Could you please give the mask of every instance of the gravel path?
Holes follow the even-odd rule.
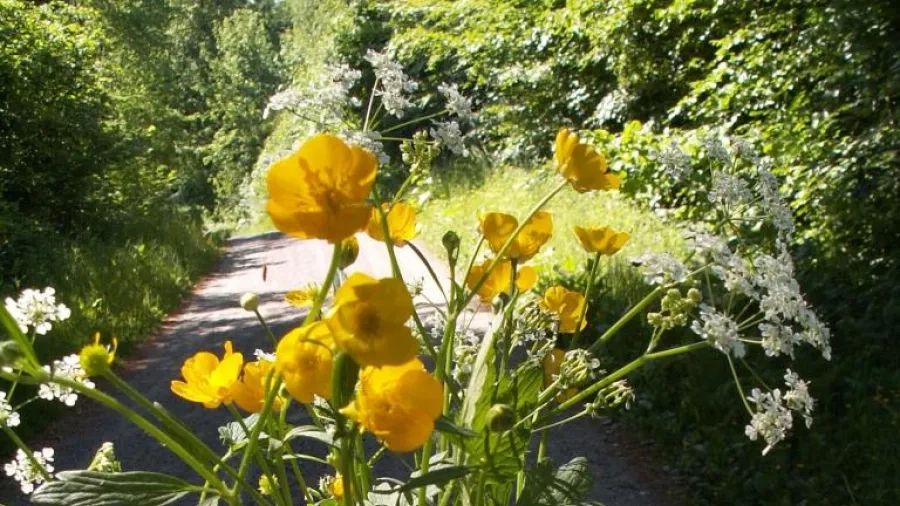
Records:
[[[135,355],[117,365],[124,377],[148,398],[159,403],[182,420],[215,450],[223,448],[218,439],[217,428],[231,419],[225,409],[209,410],[176,397],[169,389],[170,380],[180,378],[180,367],[185,359],[200,350],[211,350],[220,355],[224,340],[232,340],[236,349],[252,360],[252,350],[272,348],[253,315],[239,308],[238,301],[244,292],[257,292],[261,299],[260,310],[278,337],[300,323],[304,314],[285,303],[283,297],[286,292],[323,279],[330,260],[330,249],[327,244],[316,241],[296,241],[277,233],[251,237],[231,240],[216,272],[198,286],[180,312],[170,316],[156,338],[140,346]],[[595,486],[591,498],[610,506],[668,505],[676,503],[664,493],[671,480],[645,457],[646,451],[623,434],[622,428],[608,420],[582,419],[555,432],[550,456],[561,462],[578,455],[586,456],[595,477]],[[88,465],[96,449],[105,441],[112,441],[125,470],[151,470],[179,476],[191,481],[198,481],[185,465],[139,429],[89,400],[80,399],[77,405],[31,444],[35,447],[50,446],[56,449],[56,470],[83,469]],[[378,277],[388,277],[391,271],[383,246],[364,236],[360,236],[361,253],[353,268]],[[424,279],[424,296],[436,301],[440,299],[438,287],[432,282],[420,260],[406,247],[397,250],[405,280]],[[18,492],[17,484],[4,475],[0,487],[0,503],[11,506],[29,504]],[[303,464],[307,481],[315,484],[323,468]],[[403,467],[388,462],[387,473],[392,474]],[[110,393],[108,386],[101,383],[97,387]],[[322,453],[320,448],[310,448],[310,453]],[[299,413],[294,421],[302,424],[303,418]]]

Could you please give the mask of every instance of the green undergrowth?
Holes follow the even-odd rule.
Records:
[[[616,256],[601,258],[600,275],[610,287],[617,287],[620,296],[630,298],[643,290],[627,260],[646,252],[669,252],[679,256],[684,248],[681,232],[650,212],[642,209],[617,192],[597,192],[581,194],[566,186],[545,208],[553,216],[554,236],[530,263],[539,271],[542,284],[571,277],[575,272],[580,272],[589,255],[583,250],[574,231],[575,226],[608,226],[631,235],[629,243]],[[441,244],[441,238],[446,231],[455,231],[462,240],[460,264],[466,264],[479,236],[479,214],[491,211],[507,212],[521,219],[531,207],[561,182],[560,176],[548,170],[531,170],[515,167],[504,167],[493,170],[481,182],[450,176],[429,189],[433,192],[420,212],[419,231],[421,237],[435,253],[446,261],[446,255]]]
[[[19,245],[16,271],[26,274],[6,280],[0,289],[0,296],[15,298],[21,289],[51,286],[56,289],[57,302],[69,306],[72,314],[68,320],[56,323],[47,335],[37,337],[35,344],[39,356],[46,364],[68,353],[75,353],[99,331],[107,343],[112,335],[119,340],[119,356],[127,355],[136,345],[156,332],[167,314],[177,309],[196,282],[215,265],[221,239],[205,233],[199,217],[173,211],[163,211],[156,216],[133,221],[102,234],[85,234],[77,238],[69,238],[46,231],[35,231]],[[25,438],[39,430],[63,409],[61,404],[37,401],[22,409],[23,424],[21,433]],[[22,387],[17,393],[25,398],[33,393]],[[0,453],[7,453],[10,448],[0,446]]]

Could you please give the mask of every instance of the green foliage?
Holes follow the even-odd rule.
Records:
[[[814,430],[764,458],[739,435],[744,414],[725,407],[729,371],[712,361],[701,373],[677,364],[640,374],[638,391],[651,395],[632,417],[673,447],[680,468],[690,477],[698,504],[832,504],[897,502],[896,487],[890,484],[900,464],[887,448],[896,447],[896,414],[900,406],[896,354],[892,352],[892,331],[897,325],[900,229],[898,137],[895,114],[900,86],[900,12],[889,0],[861,3],[845,0],[748,2],[610,0],[462,2],[422,0],[399,3],[357,2],[357,12],[370,15],[354,46],[387,45],[414,69],[426,86],[453,80],[481,106],[486,150],[512,156],[546,155],[555,129],[566,123],[595,130],[594,141],[607,152],[612,169],[626,171],[623,190],[659,213],[689,220],[702,211],[710,170],[700,141],[711,131],[742,136],[770,159],[798,220],[796,251],[807,298],[822,311],[834,330],[834,367],[826,371],[801,360],[820,400]],[[509,201],[512,212],[525,212],[516,202],[528,202],[514,183],[497,183],[477,165],[454,169],[454,179],[467,178],[494,191],[473,190],[473,198],[427,205],[422,219],[449,226],[471,242],[477,209]],[[693,175],[679,183],[668,177],[658,154],[673,142],[692,157]],[[603,276],[613,288],[590,307],[611,312],[632,298],[616,287],[626,281]],[[577,248],[556,244],[552,255],[564,264],[578,258]],[[428,224],[423,233],[438,252],[439,239]],[[491,140],[510,138],[512,143],[500,146]],[[778,379],[778,367],[763,373]]]

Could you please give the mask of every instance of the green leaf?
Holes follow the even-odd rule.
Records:
[[[174,502],[190,493],[198,492],[199,488],[172,476],[149,472],[106,473],[87,471],[64,471],[57,474],[59,480],[46,483],[36,490],[31,497],[32,503],[43,505],[76,506],[163,506]]]
[[[526,485],[516,506],[577,506],[585,504],[582,500],[590,492],[592,485],[592,479],[588,472],[587,459],[578,456],[556,470],[555,463],[550,459],[546,459],[538,463],[527,472],[526,479]]]
[[[442,433],[464,437],[474,437],[478,435],[478,433],[464,427],[454,424],[452,420],[443,415],[442,415],[435,421],[435,428]]]
[[[446,466],[431,470],[423,475],[413,477],[407,482],[398,487],[389,490],[379,491],[373,490],[373,493],[380,494],[402,493],[425,487],[432,485],[437,486],[442,486],[455,479],[459,479],[468,475],[475,469],[471,466],[445,465]]]
[[[292,429],[284,436],[283,441],[286,442],[292,439],[299,438],[304,438],[318,441],[330,446],[335,446],[332,436],[315,426],[308,425],[304,426],[299,426]]]
[[[480,431],[484,426],[486,414],[490,406],[491,393],[490,388],[495,380],[494,363],[495,354],[494,350],[496,338],[495,329],[500,329],[506,312],[497,314],[490,328],[483,339],[473,367],[473,371],[466,389],[460,416],[461,425],[469,427],[476,431]]]

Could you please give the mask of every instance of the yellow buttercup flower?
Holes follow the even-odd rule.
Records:
[[[482,300],[489,302],[500,293],[509,293],[512,270],[511,262],[507,260],[499,263],[491,272],[477,293]],[[537,271],[529,266],[518,266],[516,274],[516,287],[521,292],[529,290],[537,283]],[[466,279],[466,284],[470,289],[474,289],[476,284],[493,260],[488,258],[482,264],[473,266],[471,271]]]
[[[574,229],[584,249],[589,253],[598,253],[606,255],[612,255],[621,250],[631,237],[627,232],[618,232],[608,227],[584,227],[576,226]]]
[[[550,212],[538,211],[526,224],[513,241],[505,253],[504,258],[515,259],[520,262],[524,262],[532,258],[539,250],[544,243],[552,237],[553,224]],[[508,214],[496,212],[488,212],[481,218],[480,231],[484,236],[493,252],[498,254],[508,239],[519,225],[518,219]]]
[[[111,337],[112,346],[105,346],[100,344],[100,333],[96,332],[94,336],[94,343],[83,347],[79,355],[80,363],[87,377],[99,375],[107,371],[114,360],[117,349],[118,342],[116,337]]]
[[[242,379],[234,384],[232,393],[234,403],[244,410],[251,413],[259,413],[264,405],[267,391],[265,387],[267,377],[275,364],[265,359],[245,364]],[[280,411],[283,402],[282,398],[276,395],[271,406],[273,411]]]
[[[556,379],[559,374],[566,353],[564,349],[555,348],[545,356],[543,361],[544,383],[545,388],[550,386]],[[575,396],[578,391],[576,387],[568,387],[565,392],[560,392],[556,398],[558,402],[563,402]]]
[[[403,364],[416,356],[419,350],[419,345],[406,323],[412,315],[413,307],[412,299],[403,282],[394,278],[377,279],[359,272],[351,275],[335,294],[333,306],[326,319],[338,346],[346,350],[357,364],[374,366]]]
[[[440,383],[425,370],[421,361],[416,358],[399,366],[367,367],[360,372],[359,389],[353,403],[341,410],[343,414],[354,420],[384,443],[387,448],[395,452],[408,452],[417,449],[427,441],[434,429],[435,420],[441,415],[443,406],[443,389]]]
[[[584,296],[580,292],[571,291],[561,286],[554,286],[546,291],[544,297],[540,303],[541,308],[550,313],[556,315],[559,319],[559,333],[574,333],[576,330],[577,323],[585,304]],[[581,323],[581,330],[588,324],[585,318]]]
[[[595,190],[610,190],[619,188],[621,181],[618,175],[608,172],[607,159],[592,146],[581,143],[579,137],[573,132],[566,128],[560,128],[555,142],[554,163],[555,169],[567,179],[578,192],[583,192]]]
[[[343,478],[341,474],[336,474],[333,480],[330,481],[327,486],[329,492],[334,498],[339,500],[343,498],[344,494],[344,489]]]
[[[171,392],[189,401],[202,403],[206,408],[216,408],[223,403],[231,402],[233,398],[233,388],[238,379],[243,363],[243,354],[234,352],[231,341],[226,341],[224,345],[225,352],[221,362],[217,356],[209,352],[200,352],[185,361],[181,371],[185,381],[171,381]]]
[[[368,221],[370,213],[366,201],[375,178],[377,167],[376,157],[359,146],[348,146],[339,138],[330,134],[318,134],[306,141],[297,152],[273,165],[267,176],[269,195],[267,210],[274,224],[280,231],[301,239],[323,239],[333,243],[337,243],[363,229]]]
[[[403,202],[399,202],[394,204],[386,203],[382,204],[382,209],[387,215],[388,227],[392,243],[401,247],[416,236],[416,213],[415,208],[408,204]],[[368,235],[374,239],[380,241],[384,241],[381,220],[381,213],[374,207],[367,228]]]
[[[292,305],[301,308],[311,307],[320,290],[320,286],[314,283],[311,283],[302,289],[289,291],[285,296],[285,300]]]
[[[287,333],[279,342],[276,351],[275,370],[282,375],[287,392],[300,403],[311,403],[316,395],[330,400],[334,341],[329,328],[324,322],[320,321],[296,328]]]

